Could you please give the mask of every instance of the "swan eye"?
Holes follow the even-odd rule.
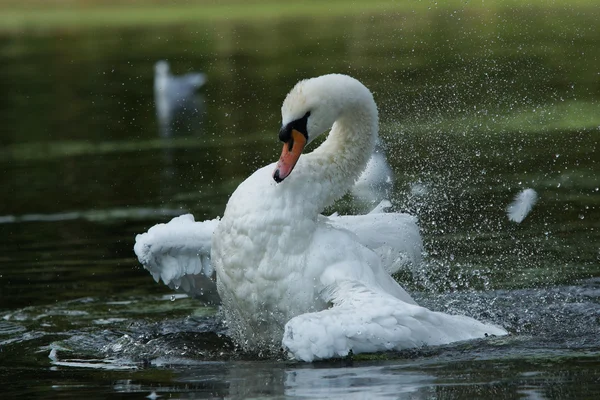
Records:
[[[304,135],[307,140],[308,140],[307,124],[308,118],[312,112],[308,111],[304,116],[291,122],[286,125],[282,127],[279,133],[279,139],[284,142],[289,142],[292,136],[291,134],[292,130],[296,130]]]

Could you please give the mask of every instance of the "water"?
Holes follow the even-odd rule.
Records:
[[[599,163],[600,99],[598,10],[583,5],[574,7],[410,10],[349,16],[302,17],[255,22],[191,23],[129,28],[4,32],[0,35],[1,117],[0,176],[0,380],[4,397],[73,398],[143,398],[154,393],[163,397],[300,398],[596,398],[600,393],[600,167]],[[400,272],[397,277],[422,305],[438,310],[466,314],[500,324],[510,331],[511,336],[438,347],[307,364],[240,353],[227,338],[213,308],[173,293],[153,280],[132,255],[134,235],[184,212],[191,212],[200,220],[222,215],[229,194],[251,171],[278,158],[279,104],[298,79],[336,71],[352,74],[373,90],[381,115],[381,137],[396,180],[392,200],[396,208],[418,214],[428,252],[419,270]],[[166,57],[177,74],[201,69],[210,79],[198,99],[201,114],[178,122],[169,135],[161,134],[155,118],[152,94],[153,62]],[[504,210],[516,193],[529,186],[539,193],[539,201],[521,224],[508,221]],[[332,208],[352,213],[369,206],[347,197]]]

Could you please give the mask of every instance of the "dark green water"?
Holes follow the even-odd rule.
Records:
[[[435,10],[340,18],[287,19],[254,24],[233,21],[216,25],[175,25],[161,28],[10,33],[0,34],[0,184],[0,380],[5,398],[143,398],[154,391],[163,398],[524,398],[598,398],[600,394],[600,29],[598,8],[553,7],[545,9]],[[420,270],[400,273],[397,277],[424,306],[496,322],[512,332],[509,337],[389,354],[310,364],[261,359],[233,350],[212,308],[173,294],[142,269],[133,255],[134,235],[187,211],[200,220],[221,215],[230,192],[253,170],[278,158],[279,105],[296,80],[331,72],[350,73],[373,90],[381,115],[381,135],[395,176],[394,207],[419,215],[428,254]],[[168,58],[175,73],[203,70],[210,80],[199,96],[201,115],[178,123],[168,137],[160,134],[155,115],[152,87],[154,61]],[[518,191],[530,187],[539,193],[539,201],[521,225],[508,221],[504,210]],[[365,206],[345,197],[334,209],[351,214]]]

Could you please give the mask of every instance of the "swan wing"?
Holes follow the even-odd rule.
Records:
[[[218,303],[219,299],[216,288],[215,277],[215,272],[210,259],[212,235],[219,222],[218,218],[197,223],[191,213],[174,218],[166,224],[158,224],[152,227],[145,233],[137,235],[134,249],[139,261],[152,275],[157,283],[161,280],[170,288],[180,290],[194,297],[198,297],[210,303]]]
[[[331,308],[318,312],[302,314],[293,318],[286,324],[282,344],[296,359],[310,362],[317,359],[347,356],[352,350],[353,354],[405,349],[428,345],[440,345],[458,341],[484,337],[488,335],[503,335],[508,334],[502,328],[482,323],[466,316],[452,315],[432,311],[414,304],[407,303],[376,288],[355,280],[333,281],[322,293],[323,300],[333,304]]]
[[[367,201],[374,201],[387,197],[390,193],[393,187],[394,178],[393,173],[388,163],[382,150],[377,149],[372,154],[363,171],[350,190],[351,194],[360,199]]]
[[[328,222],[336,227],[345,229],[354,233],[361,244],[378,254],[386,271],[391,274],[410,264],[416,266],[420,264],[423,250],[423,244],[416,218],[408,214],[402,213],[384,213],[384,209],[389,207],[389,202],[383,201],[368,214],[364,215],[351,215],[343,216],[335,215],[328,217]]]

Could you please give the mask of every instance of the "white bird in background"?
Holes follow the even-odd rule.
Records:
[[[205,84],[207,79],[205,74],[201,73],[190,73],[179,76],[175,76],[170,73],[170,68],[167,61],[162,60],[155,63],[154,92],[156,111],[162,134],[166,136],[170,134],[171,125],[177,112],[186,112],[188,113],[197,112],[198,104],[195,97],[197,90]]]
[[[509,220],[517,223],[521,223],[529,213],[538,200],[538,196],[535,190],[529,188],[523,190],[516,195],[512,203],[508,206],[506,210],[507,214]]]
[[[288,94],[282,106],[282,127],[278,136],[284,143],[279,161],[258,170],[238,186],[230,198],[222,219],[196,223],[191,216],[181,216],[168,223],[151,228],[148,233],[137,236],[135,250],[141,263],[158,279],[200,295],[211,289],[208,285],[198,288],[194,276],[216,271],[216,285],[224,318],[234,341],[247,351],[277,354],[283,346],[295,359],[309,361],[364,352],[372,352],[441,344],[493,335],[505,335],[506,331],[499,327],[482,323],[468,317],[431,311],[416,304],[412,298],[390,275],[404,264],[420,262],[422,243],[416,220],[408,214],[375,212],[364,215],[324,217],[320,212],[348,191],[365,167],[374,147],[378,130],[378,112],[370,91],[358,81],[345,75],[334,74],[301,81]],[[305,146],[321,134],[330,130],[327,139],[311,153],[302,155]]]

